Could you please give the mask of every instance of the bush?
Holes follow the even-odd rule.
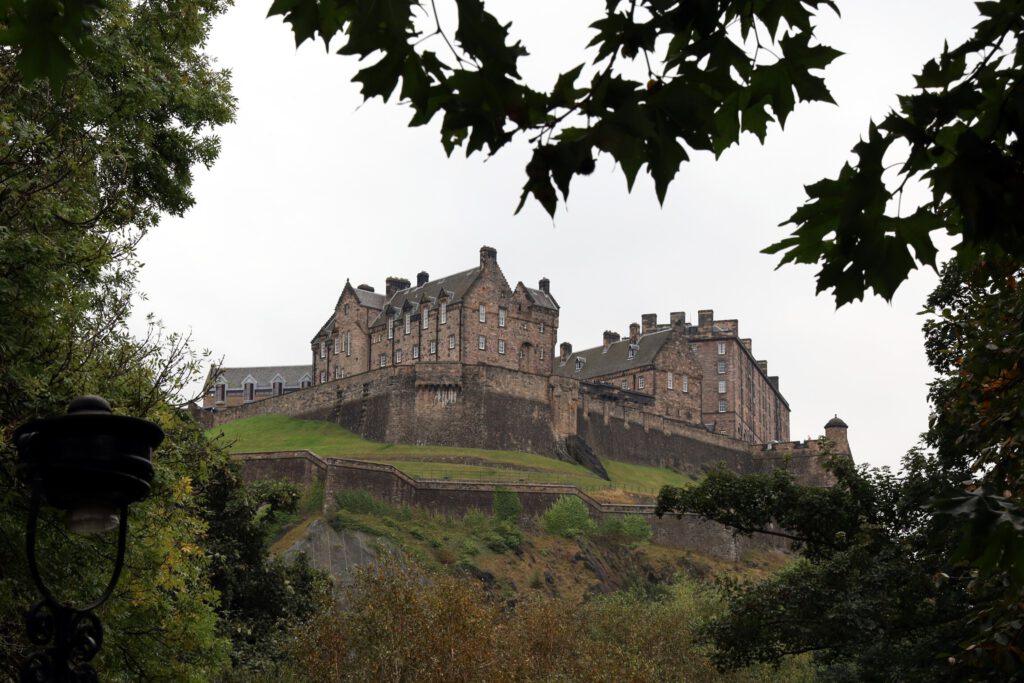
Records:
[[[493,508],[494,517],[500,521],[504,521],[513,523],[517,523],[523,510],[523,507],[519,497],[516,493],[499,487],[494,491]]]
[[[337,509],[357,514],[368,514],[382,516],[387,515],[392,512],[391,506],[364,490],[342,490],[335,495]]]
[[[581,499],[575,496],[562,496],[543,513],[540,521],[542,529],[547,532],[568,538],[572,538],[592,532],[594,528],[594,523],[589,516],[589,509]]]
[[[652,535],[652,529],[649,523],[639,515],[632,514],[607,518],[598,523],[593,533],[594,537],[608,542],[625,545],[634,545],[648,541]]]
[[[518,549],[522,542],[522,537],[520,531],[510,523],[506,522],[499,522],[492,531],[487,532],[483,536],[484,543],[492,552],[503,553],[507,551],[514,551]]]

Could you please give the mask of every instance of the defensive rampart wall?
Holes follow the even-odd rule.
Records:
[[[323,483],[325,491],[325,513],[329,513],[338,492],[347,489],[365,490],[380,498],[397,505],[414,505],[447,515],[460,516],[473,508],[491,513],[496,487],[516,492],[522,502],[524,520],[537,517],[562,495],[575,495],[585,502],[596,520],[612,515],[637,514],[644,516],[652,526],[654,544],[695,551],[734,562],[750,551],[760,549],[785,549],[785,542],[776,537],[759,533],[749,537],[734,536],[725,526],[691,515],[657,518],[652,505],[617,505],[600,503],[573,486],[553,484],[494,483],[488,482],[415,480],[389,465],[339,459],[323,459],[308,451],[270,452],[232,456],[241,464],[243,476],[247,481],[270,479],[291,481],[301,486]]]

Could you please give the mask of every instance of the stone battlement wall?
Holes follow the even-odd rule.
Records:
[[[524,521],[539,516],[562,495],[578,496],[589,508],[594,519],[623,514],[640,514],[651,524],[653,532],[652,543],[670,547],[691,550],[734,562],[751,550],[768,549],[784,550],[787,544],[772,535],[756,534],[750,538],[734,536],[728,528],[693,515],[656,517],[653,505],[621,505],[600,503],[573,485],[459,481],[415,480],[390,465],[335,458],[324,459],[306,450],[266,453],[236,454],[231,457],[241,465],[243,477],[246,481],[270,479],[287,480],[304,487],[322,482],[325,488],[324,514],[330,513],[337,493],[347,489],[364,490],[395,505],[413,505],[451,516],[462,515],[472,509],[492,513],[494,493],[498,487],[517,493],[523,505]]]

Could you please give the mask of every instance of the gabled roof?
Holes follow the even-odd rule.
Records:
[[[456,303],[462,301],[466,293],[479,276],[480,268],[476,267],[468,270],[427,282],[423,285],[408,288],[395,292],[383,308],[382,312],[371,323],[371,327],[382,324],[386,321],[386,312],[390,307],[399,311],[404,309],[407,303],[412,311],[417,311],[421,303],[432,304],[444,295],[449,303]]]
[[[250,376],[256,381],[256,388],[270,388],[275,376],[280,375],[284,380],[285,387],[299,387],[303,375],[310,375],[312,366],[306,365],[293,366],[239,367],[232,368],[224,367],[211,369],[211,384],[219,383],[219,378],[223,377],[228,388],[241,388],[243,381]]]
[[[560,307],[554,297],[542,290],[530,288],[523,286],[531,302],[540,307],[558,311]]]
[[[386,298],[384,294],[373,292],[352,286],[347,279],[346,284],[344,289],[351,289],[359,304],[363,306],[380,310],[384,306]]]
[[[321,328],[319,330],[311,341],[311,343],[316,341],[320,337],[325,336],[329,336],[331,328],[333,327],[336,318],[336,314],[332,313],[331,315]]]
[[[629,359],[630,342],[627,338],[610,344],[607,349],[601,346],[572,353],[564,365],[557,361],[554,369],[556,374],[583,379],[588,379],[617,373],[649,365],[670,337],[672,330],[661,330],[638,337],[635,357]],[[577,357],[583,360],[583,367],[577,373],[576,368]]]

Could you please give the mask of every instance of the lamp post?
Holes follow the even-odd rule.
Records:
[[[26,548],[30,574],[43,598],[27,614],[27,630],[30,641],[40,647],[21,666],[21,681],[97,681],[97,675],[89,662],[102,647],[102,625],[93,611],[108,599],[116,585],[125,559],[128,505],[148,496],[154,472],[151,460],[152,451],[165,437],[160,426],[143,419],[114,415],[107,401],[97,396],[82,396],[70,402],[66,415],[30,421],[17,429],[13,437],[19,453],[18,473],[31,486],[31,500],[26,533]],[[40,507],[43,502],[66,512],[66,525],[73,532],[86,534],[118,529],[117,556],[111,577],[100,597],[84,607],[74,607],[57,599],[42,579],[36,559],[36,535]]]

